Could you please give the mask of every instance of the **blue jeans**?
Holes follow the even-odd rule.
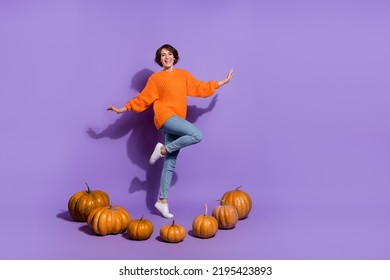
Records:
[[[200,130],[195,126],[186,120],[177,116],[173,116],[167,120],[161,129],[164,134],[165,138],[165,146],[168,153],[165,155],[163,168],[161,176],[160,185],[159,198],[167,198],[169,189],[171,184],[173,172],[175,168],[176,164],[176,160],[179,153],[180,149],[190,145],[196,144],[202,140],[202,134]]]

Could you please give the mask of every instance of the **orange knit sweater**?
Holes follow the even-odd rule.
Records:
[[[197,80],[188,71],[181,69],[173,69],[173,71],[162,71],[152,74],[149,78],[145,87],[136,97],[132,99],[125,105],[128,110],[132,110],[137,112],[141,112],[145,110],[153,103],[154,115],[154,122],[157,129],[160,129],[167,120],[174,115],[176,115],[185,119],[187,112],[187,96],[198,97],[207,97],[212,95],[219,87],[218,82],[214,81],[205,82]]]

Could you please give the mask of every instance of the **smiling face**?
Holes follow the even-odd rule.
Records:
[[[172,46],[168,44],[164,44],[166,45],[161,46],[156,52],[154,61],[164,69],[162,70],[168,71],[172,71],[173,69],[173,65],[175,65],[179,60],[179,55],[177,50]]]
[[[175,61],[175,58],[173,53],[167,49],[163,48],[161,51],[160,56],[160,61],[165,71],[169,71],[173,70],[173,66]]]

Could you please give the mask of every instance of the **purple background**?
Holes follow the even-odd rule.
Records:
[[[263,0],[259,1],[12,1],[1,0],[0,7],[1,174],[1,259],[390,259],[390,131],[389,124],[390,78],[390,3],[378,0],[354,1]],[[161,162],[153,166],[148,166],[148,158],[155,144],[162,136],[153,126],[151,111],[118,115],[105,111],[108,105],[122,106],[142,89],[148,76],[159,68],[153,61],[155,50],[166,42],[178,48],[182,59],[176,67],[185,68],[200,80],[219,80],[225,77],[230,67],[236,68],[231,84],[217,90],[216,99],[189,99],[189,118],[205,133],[201,144],[182,150],[170,194],[171,208],[177,223],[185,226],[189,234],[181,244],[167,244],[158,239],[159,228],[170,221],[157,215],[153,208],[157,193]],[[66,206],[70,195],[85,189],[84,180],[94,189],[104,190],[109,194],[113,205],[123,205],[135,219],[143,214],[154,223],[155,231],[149,240],[141,242],[128,240],[124,234],[101,237],[92,235],[85,224],[70,221]],[[223,193],[240,185],[251,195],[254,203],[251,215],[232,230],[219,231],[213,239],[203,240],[190,236],[193,218],[203,213],[204,202],[212,209]]]

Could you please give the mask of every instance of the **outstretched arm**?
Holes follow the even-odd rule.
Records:
[[[235,69],[231,68],[226,78],[225,79],[218,82],[219,86],[222,86],[230,82],[232,78],[234,70]]]
[[[124,112],[128,111],[127,107],[125,106],[124,106],[120,108],[118,108],[114,106],[110,105],[107,109],[107,110],[112,111],[118,114],[124,113]]]
[[[151,78],[149,78],[145,87],[140,93],[138,93],[136,97],[131,99],[131,100],[122,107],[118,108],[114,106],[111,105],[107,107],[107,110],[112,111],[118,114],[120,114],[130,110],[136,112],[141,112],[147,109],[158,97],[158,92],[157,88]]]

